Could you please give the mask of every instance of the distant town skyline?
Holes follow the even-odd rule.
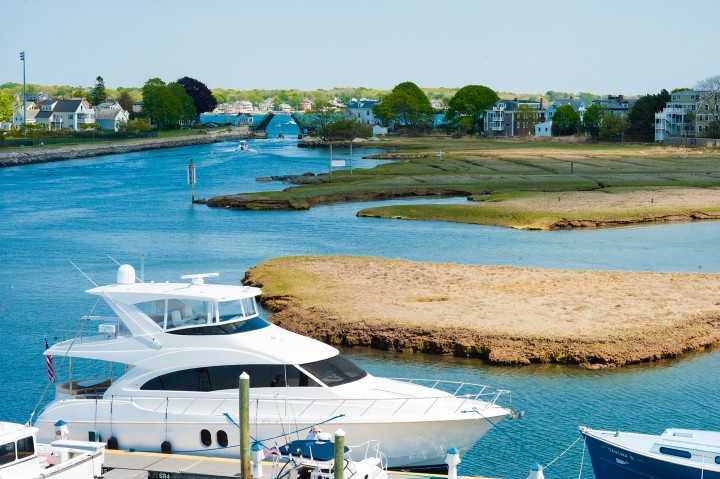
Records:
[[[0,20],[0,82],[22,83],[21,51],[26,52],[28,84],[92,86],[99,74],[109,88],[142,86],[149,78],[158,77],[168,83],[186,75],[200,80],[210,88],[312,90],[339,87],[363,87],[387,90],[406,80],[427,88],[483,84],[497,91],[536,94],[550,90],[580,93],[639,95],[683,87],[693,88],[699,80],[720,74],[717,61],[720,37],[715,19],[720,18],[720,2],[713,0],[689,0],[680,4],[669,0],[631,1],[515,0],[511,3],[485,0],[450,0],[442,3],[425,0],[366,1],[361,4],[326,0],[254,2],[233,0],[191,1],[187,0],[127,1],[123,2],[67,0],[61,4],[47,0],[14,0],[3,5]]]

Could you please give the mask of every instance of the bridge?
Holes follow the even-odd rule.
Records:
[[[302,115],[294,112],[291,116],[296,123],[299,129],[298,138],[301,139],[315,132],[316,128],[308,123],[305,119],[305,115]]]
[[[268,136],[267,128],[270,123],[275,115],[273,112],[269,112],[259,123],[254,123],[251,127],[252,134],[254,138],[267,138]]]

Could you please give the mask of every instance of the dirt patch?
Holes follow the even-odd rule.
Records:
[[[617,366],[677,357],[686,352],[708,348],[720,342],[720,274],[642,273],[603,271],[567,271],[503,267],[455,265],[374,258],[329,256],[281,258],[266,261],[247,272],[246,281],[263,288],[263,302],[275,313],[271,320],[283,327],[335,345],[375,347],[380,349],[441,354],[479,358],[491,363],[508,364],[554,363],[579,365],[592,368]]]

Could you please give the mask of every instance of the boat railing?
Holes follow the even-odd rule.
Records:
[[[112,383],[112,379],[108,377],[102,378],[86,378],[60,382],[56,383],[56,395],[60,397],[65,396],[75,399],[100,399]]]
[[[259,416],[289,415],[301,420],[310,422],[342,416],[365,417],[371,416],[378,417],[423,416],[430,413],[454,415],[469,410],[474,410],[481,413],[495,406],[499,398],[510,391],[496,390],[486,386],[467,383],[455,383],[448,381],[433,381],[437,389],[445,394],[430,394],[418,397],[314,398],[255,393],[251,393],[251,410]],[[226,391],[203,392],[201,398],[195,393],[184,396],[112,396],[105,395],[103,399],[119,402],[127,401],[138,407],[148,410],[182,414],[191,414],[195,411],[202,411],[206,414],[219,415],[237,412],[237,396],[229,398],[227,390]],[[445,391],[441,388],[451,388],[451,392]]]
[[[378,467],[384,470],[387,469],[387,458],[380,448],[380,440],[370,440],[357,445],[348,445],[349,449],[354,453],[354,457],[362,457],[363,459],[376,459]]]
[[[75,340],[78,344],[104,341],[116,339],[116,338],[130,335],[129,331],[117,317],[109,316],[84,316],[80,318],[83,322],[81,329],[54,329],[55,339],[58,342],[70,340]]]

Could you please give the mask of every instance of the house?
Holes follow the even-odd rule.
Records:
[[[604,108],[614,115],[626,116],[636,101],[635,99],[627,99],[622,95],[618,95],[616,96],[609,96],[605,99],[596,99],[592,101],[592,103]]]
[[[589,107],[586,101],[582,99],[576,99],[571,97],[566,99],[556,99],[553,103],[546,111],[546,120],[547,121],[535,124],[535,136],[552,136],[552,119],[556,111],[560,106],[569,105],[573,108],[573,110],[579,114],[581,122],[583,121],[584,115],[588,108]]]
[[[292,106],[286,103],[281,103],[278,108],[279,111],[286,112],[292,112],[293,110]]]
[[[235,118],[234,124],[237,126],[246,125],[252,125],[254,122],[254,117],[248,113],[239,113]]]
[[[720,123],[720,94],[717,92],[705,91],[700,93],[700,98],[697,105],[697,111],[695,121],[695,131],[697,137],[709,137],[718,138],[718,127],[717,123]],[[711,124],[716,123],[714,128]]]
[[[95,111],[85,99],[72,99],[70,100],[47,100],[41,103],[39,112],[36,117],[36,123],[39,125],[46,125],[49,130],[56,130],[64,128],[74,130],[79,130],[83,124],[91,124],[95,123]]]
[[[542,100],[538,101],[532,100],[519,100],[516,98],[513,100],[499,100],[491,109],[485,110],[484,119],[484,128],[487,137],[502,137],[529,136],[535,133],[535,125],[540,122],[544,122],[546,118]],[[525,105],[531,109],[532,118],[527,118],[522,114],[518,115],[518,107]]]
[[[373,106],[379,103],[378,101],[370,100],[359,100],[351,102],[345,109],[345,114],[361,123],[369,125],[376,125],[380,123],[375,117],[372,110]]]
[[[36,116],[40,111],[38,107],[33,103],[31,104],[27,104],[25,108],[27,115],[27,125],[36,125]],[[23,115],[24,111],[21,103],[15,111],[11,119],[11,123],[15,129],[21,129],[23,125]]]
[[[308,99],[304,99],[302,103],[302,109],[303,111],[307,111],[312,110],[313,106],[313,102],[312,101]]]
[[[117,108],[113,107],[109,108],[100,108],[96,107],[95,114],[95,122],[98,124],[101,131],[119,131],[120,123],[127,123],[131,117],[128,112],[118,106]]]
[[[665,108],[660,112],[655,114],[655,141],[662,142],[668,137],[678,136],[679,137],[692,137],[696,136],[696,131],[691,118],[696,115],[700,99],[703,92],[692,90],[672,92],[670,101],[666,103]]]

